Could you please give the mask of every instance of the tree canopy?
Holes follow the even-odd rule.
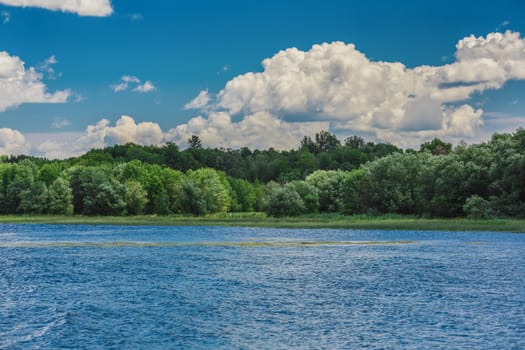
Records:
[[[390,144],[367,142],[358,136],[347,138],[343,144],[333,135],[325,131],[312,138],[305,137],[297,149],[287,151],[242,149],[237,150],[204,148],[197,136],[187,150],[181,150],[172,142],[160,147],[129,144],[93,150],[82,156],[65,160],[49,160],[26,156],[0,157],[0,214],[125,215],[152,214],[160,215],[181,214],[201,215],[219,212],[240,211],[265,211],[270,215],[281,216],[321,212],[353,214],[377,214],[392,213],[434,217],[525,217],[525,130],[519,129],[514,133],[494,134],[490,141],[475,145],[461,144],[455,148],[438,138],[423,144],[418,151],[404,151]]]

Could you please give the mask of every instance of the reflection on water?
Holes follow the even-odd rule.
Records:
[[[493,233],[463,233],[384,231],[258,229],[251,228],[0,225],[0,348],[130,348],[233,349],[268,348],[335,349],[339,348],[398,349],[442,348],[451,349],[525,349],[525,235]]]

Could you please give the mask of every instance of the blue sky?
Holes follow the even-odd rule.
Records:
[[[283,102],[296,98],[292,91],[279,89],[288,82],[270,73],[253,80],[246,75],[264,72],[261,62],[282,50],[296,48],[301,52],[309,52],[314,44],[339,42],[355,45],[355,49],[341,49],[337,54],[349,58],[342,64],[347,80],[337,86],[353,91],[360,80],[368,87],[366,77],[352,75],[346,68],[352,66],[352,53],[359,52],[371,62],[402,63],[406,70],[423,66],[441,67],[455,62],[456,43],[472,34],[489,42],[489,33],[525,33],[525,5],[523,1],[475,2],[442,1],[424,4],[420,1],[270,1],[260,2],[236,1],[216,1],[112,0],[95,0],[112,8],[111,15],[85,15],[71,10],[61,11],[66,0],[51,0],[57,7],[45,9],[35,0],[35,7],[19,7],[16,0],[0,1],[0,50],[25,62],[25,71],[33,67],[42,76],[34,81],[44,84],[46,93],[66,91],[67,97],[56,96],[52,104],[49,98],[33,96],[0,106],[0,145],[0,153],[28,152],[51,157],[68,157],[67,149],[79,153],[89,147],[130,141],[142,143],[173,140],[183,145],[187,134],[196,133],[210,146],[239,147],[242,143],[256,148],[274,145],[279,148],[294,147],[299,131],[307,134],[327,128],[341,136],[356,134],[409,147],[425,139],[437,136],[456,142],[462,139],[473,142],[481,140],[494,131],[511,131],[525,123],[525,83],[517,68],[492,82],[497,85],[484,86],[468,93],[468,97],[449,99],[422,98],[408,107],[409,100],[394,102],[393,87],[384,95],[390,100],[372,116],[355,110],[374,108],[382,103],[382,98],[363,91],[346,96],[339,91],[326,101],[317,94],[304,93],[306,97],[317,96],[301,104]],[[294,89],[321,89],[331,91],[325,76],[298,83],[296,74],[289,77]],[[322,50],[330,65],[310,59],[306,75],[318,64],[329,70],[339,63],[328,45]],[[521,42],[523,38],[508,40],[499,38],[502,52],[489,58],[503,67],[511,42]],[[446,84],[469,85],[478,83],[462,74],[458,79],[447,77]],[[337,100],[356,95],[371,105],[346,104]],[[438,126],[453,119],[463,120],[469,119],[472,125],[455,124],[441,130]],[[202,92],[206,99],[191,109],[184,107]],[[125,91],[114,92],[124,76],[132,77]],[[402,86],[411,82],[399,83],[385,72],[385,85]],[[131,116],[118,129],[115,124],[123,115]],[[147,82],[151,83],[146,92],[132,91]],[[97,135],[86,136],[87,126],[92,126]],[[266,131],[276,138],[252,136]],[[0,88],[13,93],[14,87],[0,84]],[[291,70],[298,68],[286,62],[279,62]],[[388,112],[397,108],[405,109],[397,114]],[[16,142],[9,139],[18,131]],[[322,86],[312,87],[318,80]],[[459,107],[469,105],[472,110]]]

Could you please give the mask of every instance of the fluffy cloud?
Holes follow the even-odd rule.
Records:
[[[71,125],[71,123],[69,120],[65,119],[55,119],[52,124],[52,128],[59,129],[61,129]]]
[[[7,128],[0,128],[0,155],[9,155],[28,154],[30,150],[30,145],[26,138],[19,131]]]
[[[201,109],[205,107],[209,104],[210,100],[210,96],[209,95],[208,90],[204,90],[199,93],[197,97],[188,103],[184,106],[184,109],[188,110],[189,109]]]
[[[262,111],[247,116],[239,122],[233,122],[229,113],[223,112],[214,112],[209,114],[208,118],[198,117],[193,118],[188,122],[168,131],[166,139],[184,145],[187,139],[192,135],[199,135],[205,146],[239,148],[247,146],[254,148],[265,149],[272,147],[278,149],[298,148],[300,139],[304,136],[313,136],[316,132],[328,128],[328,122],[312,122],[290,123],[279,119],[266,112]]]
[[[141,80],[135,76],[126,75],[121,77],[120,83],[109,86],[115,93],[120,92],[128,90],[131,84],[135,86],[131,91],[143,93],[148,93],[156,90],[156,88],[151,81],[147,81],[142,84]]]
[[[19,7],[35,7],[42,8],[54,11],[58,11],[75,13],[81,16],[93,16],[102,17],[111,15],[113,11],[110,0],[0,0],[0,4]]]
[[[493,33],[483,37],[470,36],[460,40],[456,46],[456,59],[454,63],[441,66],[419,66],[411,69],[398,62],[371,61],[353,45],[338,42],[315,45],[307,52],[293,48],[282,51],[263,61],[263,72],[252,72],[238,76],[227,83],[214,100],[210,100],[208,92],[201,92],[197,98],[188,104],[186,108],[201,108],[204,112],[223,111],[230,115],[251,116],[264,112],[287,121],[307,120],[329,122],[332,128],[344,133],[367,133],[385,141],[398,142],[396,135],[416,139],[423,135],[430,137],[469,138],[474,136],[482,124],[483,111],[466,104],[473,94],[501,88],[506,81],[513,79],[525,79],[525,40],[517,33],[508,31],[504,33]],[[198,118],[194,121],[190,121],[188,125],[195,122],[203,127],[200,133],[206,134],[208,125]]]
[[[123,116],[112,126],[109,120],[103,119],[94,125],[89,125],[86,129],[84,133],[68,140],[62,141],[57,141],[55,134],[53,138],[42,140],[42,135],[39,135],[40,140],[39,144],[35,147],[37,154],[50,158],[65,158],[80,155],[94,148],[102,148],[117,144],[133,143],[143,145],[160,145],[166,141],[166,135],[157,123],[148,122],[136,123],[133,118],[127,116]]]
[[[23,62],[19,57],[11,56],[6,52],[0,52],[0,112],[4,111],[9,108],[15,107],[23,103],[65,103],[71,95],[71,90],[64,90],[51,93],[47,92],[46,86],[42,81],[42,74],[38,73],[33,67],[26,69]]]
[[[508,31],[480,37],[471,36],[460,40],[456,46],[456,58],[454,63],[438,66],[421,66],[407,69],[402,63],[371,61],[353,45],[338,42],[313,46],[308,52],[291,48],[263,61],[263,72],[243,74],[233,79],[216,95],[202,90],[197,97],[186,105],[185,109],[202,109],[202,114],[165,132],[155,123],[137,123],[131,117],[123,116],[113,125],[105,119],[87,128],[84,134],[67,141],[48,140],[38,143],[37,149],[41,154],[51,158],[78,155],[90,149],[131,142],[144,145],[159,144],[170,141],[183,145],[192,134],[200,136],[206,146],[236,148],[246,146],[260,148],[274,147],[281,149],[297,147],[302,137],[326,129],[343,136],[357,133],[364,134],[405,147],[414,147],[434,137],[439,137],[449,141],[470,140],[479,141],[480,137],[489,135],[482,125],[501,125],[498,114],[484,114],[483,110],[474,108],[469,101],[473,94],[500,88],[510,79],[525,79],[525,41],[519,34]],[[21,70],[14,59],[7,55],[6,63],[1,62],[0,54],[0,79],[28,74],[30,78],[36,74],[33,70]],[[138,77],[124,76],[114,90],[136,89],[143,84]],[[23,94],[25,90],[19,89],[11,98]],[[0,109],[6,107],[0,94]],[[17,78],[25,84],[32,79]],[[513,124],[523,122],[520,116]],[[16,144],[25,146],[24,139]],[[0,85],[0,91],[10,91]]]
[[[278,119],[265,112],[261,112],[248,116],[238,123],[232,121],[228,113],[218,112],[212,114],[207,118],[198,117],[194,118],[188,123],[169,130],[163,131],[157,123],[149,122],[143,122],[137,123],[132,117],[126,116],[120,117],[113,126],[108,119],[103,119],[93,125],[89,125],[83,133],[57,133],[48,135],[42,134],[28,135],[34,147],[31,153],[51,159],[72,157],[80,155],[94,148],[101,148],[117,144],[135,143],[141,145],[160,145],[169,141],[185,146],[190,135],[199,134],[207,147],[227,147],[240,148],[248,145],[262,149],[273,147],[279,149],[286,149],[298,147],[300,138],[306,135],[312,136],[317,132],[328,127],[328,123],[322,122],[300,123],[288,123]]]

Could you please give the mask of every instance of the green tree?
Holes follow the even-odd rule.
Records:
[[[180,206],[182,213],[189,213],[195,216],[199,216],[208,213],[208,210],[204,192],[200,188],[194,179],[190,178],[185,178],[182,183],[181,189]]]
[[[360,180],[359,184],[361,196],[361,208],[367,208],[368,212],[387,213],[412,214],[421,214],[423,209],[423,200],[424,186],[423,188],[424,178],[422,175],[427,167],[430,157],[429,153],[409,154],[394,153],[388,156],[369,163],[363,167],[365,174]]]
[[[306,182],[317,188],[319,197],[319,210],[322,212],[340,212],[344,209],[343,194],[343,185],[345,174],[345,172],[332,170],[326,171],[322,170],[318,170],[306,177]]]
[[[192,180],[203,196],[201,214],[220,212],[226,212],[230,210],[231,206],[231,189],[225,174],[209,168],[202,168],[197,170],[188,172],[187,177]]]
[[[71,173],[71,180],[70,182],[73,194],[73,200],[75,212],[86,215],[120,215],[124,213],[126,209],[125,194],[125,187],[112,176],[108,170],[102,168],[86,167],[80,167],[75,169]]]
[[[245,180],[228,177],[228,181],[230,186],[232,190],[232,206],[231,210],[234,212],[250,212],[254,210],[256,203],[256,193],[253,185]]]
[[[464,212],[465,212],[468,218],[473,219],[488,219],[493,216],[492,211],[490,207],[490,203],[486,200],[476,195],[473,195],[467,199],[463,207]]]
[[[69,185],[68,181],[63,178],[59,177],[50,185],[48,193],[48,213],[58,215],[69,215],[73,214],[73,196],[72,191]]]
[[[420,147],[421,152],[425,151],[429,151],[430,152],[434,155],[447,155],[451,152],[452,148],[452,144],[448,143],[445,142],[437,138],[435,138],[431,141],[423,143]]]
[[[335,135],[330,133],[324,130],[319,133],[316,133],[315,138],[315,143],[317,148],[317,152],[319,153],[324,152],[328,152],[332,151],[341,145],[340,142]]]
[[[315,142],[308,136],[304,137],[301,142],[301,149],[309,152],[314,154],[318,154],[324,152],[330,152],[332,151],[341,145],[340,142],[334,134],[332,134],[325,130],[315,134]]]
[[[191,149],[201,149],[202,147],[202,142],[198,136],[194,135],[192,135],[188,140],[188,147]]]
[[[363,138],[359,136],[352,136],[345,139],[345,146],[351,149],[358,150],[362,150],[364,149],[366,144]]]
[[[300,197],[304,204],[305,209],[304,212],[307,213],[315,213],[319,212],[319,194],[317,188],[311,184],[305,181],[294,181],[286,185],[291,187]]]
[[[349,214],[367,213],[371,209],[367,205],[368,202],[366,188],[363,184],[369,183],[370,172],[362,168],[360,169],[356,169],[346,173],[343,182],[343,193],[344,211]]]
[[[20,202],[18,212],[29,214],[41,214],[47,212],[47,208],[48,198],[47,188],[44,182],[40,181],[35,181],[37,182],[28,183],[28,187],[20,192]]]
[[[58,163],[54,162],[50,163],[47,163],[41,166],[38,172],[37,178],[39,181],[43,181],[46,185],[46,186],[50,186],[60,175],[61,171],[61,169]]]
[[[181,161],[181,157],[180,152],[178,147],[175,143],[169,142],[162,147],[162,151],[164,159],[164,164],[172,168],[176,168],[180,165]]]
[[[5,213],[17,214],[22,212],[20,206],[22,198],[22,193],[30,189],[34,181],[32,168],[22,165],[15,165],[8,170],[10,170],[6,177],[8,178],[5,193],[3,204],[3,209]]]
[[[132,215],[137,215],[142,214],[146,205],[148,201],[147,196],[147,192],[143,188],[139,182],[130,180],[125,183],[125,192],[124,199],[126,204],[126,208],[127,214]]]
[[[289,216],[296,216],[305,213],[305,205],[298,193],[294,190],[293,186],[286,186],[282,187],[278,187],[269,194],[265,202],[265,211],[268,215],[276,217]]]

